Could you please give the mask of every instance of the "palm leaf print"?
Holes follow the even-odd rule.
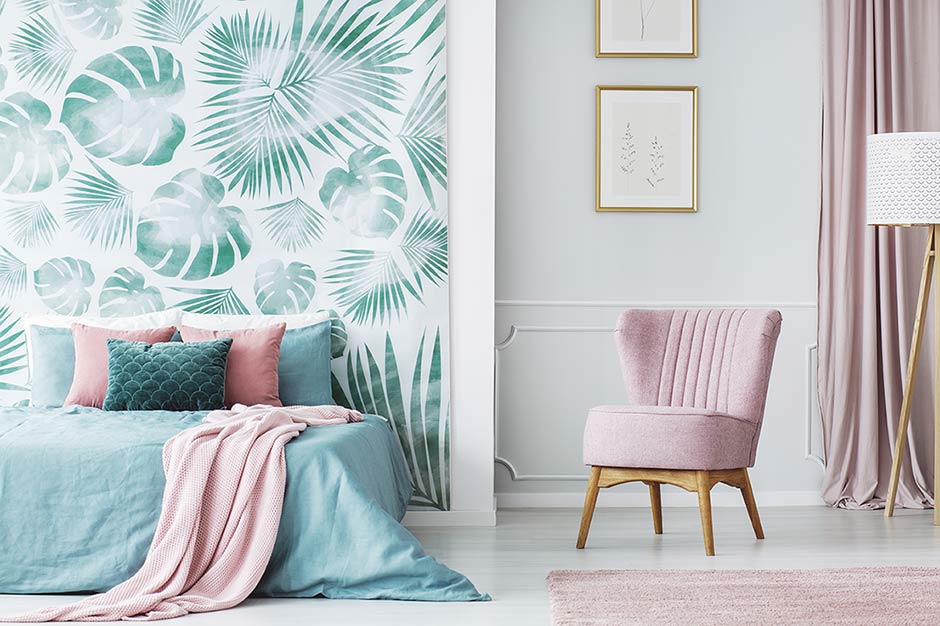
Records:
[[[177,303],[175,306],[194,313],[237,315],[248,315],[249,311],[239,298],[232,288],[221,289],[193,288],[171,288],[180,293],[195,295],[194,297]]]
[[[443,283],[446,278],[448,270],[448,235],[447,228],[444,222],[428,213],[424,212],[415,216],[414,220],[410,223],[400,247],[403,254],[407,260],[413,271],[414,283],[419,290],[423,290],[422,276],[435,285]]]
[[[48,244],[58,231],[59,225],[55,218],[43,202],[19,202],[13,204],[6,212],[6,223],[11,236],[19,247],[34,247]]]
[[[290,252],[309,247],[315,242],[320,241],[324,230],[324,219],[318,210],[299,198],[295,198],[289,201],[262,208],[258,211],[265,213],[262,223],[270,239],[279,246]]]
[[[11,299],[23,293],[26,289],[27,277],[27,267],[25,263],[4,247],[0,245],[0,296],[7,299]]]
[[[92,243],[96,242],[104,248],[109,249],[121,246],[130,239],[133,229],[133,194],[97,164],[91,162],[97,174],[76,172],[75,180],[67,193],[69,199],[64,214],[65,220],[76,229],[82,238]]]
[[[445,22],[445,4],[443,0],[400,0],[385,16],[381,22],[387,22],[393,20],[403,14],[413,7],[414,9],[403,22],[399,29],[395,34],[396,36],[420,24],[424,17],[437,8],[421,35],[417,37],[411,49],[412,51],[417,48],[436,32]],[[443,44],[440,44],[431,57],[436,56],[443,48]]]
[[[180,44],[208,17],[208,13],[203,12],[203,0],[144,0],[143,6],[136,11],[137,28],[143,37],[153,40]]]
[[[14,316],[9,307],[3,305],[0,309],[0,378],[9,376],[26,369],[27,365],[25,334],[23,330],[17,327],[20,320]],[[28,388],[0,380],[0,390],[28,391]]]
[[[435,182],[446,189],[447,164],[446,143],[446,84],[444,75],[432,82],[433,71],[424,82],[416,99],[404,120],[401,132],[398,136],[404,147],[426,196],[432,207],[436,207],[436,197],[431,183]]]
[[[35,14],[30,17],[14,35],[10,44],[10,50],[16,70],[34,86],[44,90],[57,88],[62,82],[76,53],[75,49],[62,30],[55,28],[43,15]]]
[[[26,14],[33,14],[49,6],[51,0],[18,0],[17,3]]]
[[[328,0],[305,33],[303,0],[298,0],[288,37],[268,16],[238,15],[210,26],[199,59],[203,67],[203,81],[223,89],[204,103],[211,111],[204,119],[195,146],[215,152],[210,161],[219,177],[227,180],[230,189],[240,186],[242,195],[271,194],[274,187],[279,192],[292,189],[296,182],[311,170],[307,146],[338,157],[341,146],[351,147],[387,133],[379,111],[399,113],[394,103],[403,99],[404,89],[395,76],[411,71],[397,63],[405,54],[403,41],[383,36],[389,24],[380,24],[372,2],[347,12],[349,3]]]
[[[449,506],[450,496],[447,483],[449,438],[447,417],[448,411],[442,400],[442,362],[440,333],[438,329],[432,348],[428,352],[423,333],[419,344],[411,380],[410,399],[402,386],[398,362],[390,336],[386,332],[384,367],[384,375],[373,353],[369,347],[349,353],[346,364],[348,396],[334,376],[334,397],[360,411],[388,418],[405,452],[410,466],[414,488],[411,505],[446,510]]]
[[[419,295],[414,289],[395,261],[391,253],[371,250],[344,250],[345,254],[325,277],[327,283],[341,285],[331,295],[335,297],[338,304],[346,309],[344,313],[358,323],[382,323],[393,318],[400,318],[407,306],[406,292],[419,299]]]

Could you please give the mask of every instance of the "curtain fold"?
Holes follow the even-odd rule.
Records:
[[[868,133],[940,129],[940,2],[933,0],[823,0],[823,94],[822,153],[818,280],[818,384],[826,463],[822,498],[831,505],[846,508],[882,508],[886,497],[926,239],[926,228],[867,227],[865,213],[865,146]],[[897,502],[898,507],[919,508],[932,507],[933,435],[932,395],[933,335],[931,309],[915,388],[908,453],[903,464]]]

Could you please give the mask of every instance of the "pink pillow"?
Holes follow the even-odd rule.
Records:
[[[285,322],[267,327],[224,330],[212,330],[181,326],[180,333],[184,342],[209,341],[222,338],[233,338],[228,357],[225,380],[225,404],[229,407],[239,404],[247,405],[262,404],[274,406],[282,406],[279,396],[278,367],[281,343],[286,329]]]
[[[75,346],[75,364],[73,381],[65,401],[65,405],[80,405],[101,408],[106,395],[108,379],[108,358],[107,339],[112,338],[134,341],[146,342],[151,344],[170,341],[176,330],[173,326],[163,328],[131,330],[119,330],[95,327],[74,322],[71,327]]]

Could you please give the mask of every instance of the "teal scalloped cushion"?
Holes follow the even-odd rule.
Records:
[[[103,409],[107,411],[146,410],[187,411],[204,411],[224,408],[224,389],[226,365],[233,339],[226,338],[211,341],[186,343],[172,342],[151,344],[108,338],[108,387]]]

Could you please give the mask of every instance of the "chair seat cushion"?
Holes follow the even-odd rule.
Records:
[[[585,464],[599,466],[668,469],[715,470],[749,467],[753,465],[752,451],[758,427],[752,422],[723,413],[704,409],[655,406],[601,406],[590,410],[585,427],[583,455]]]

